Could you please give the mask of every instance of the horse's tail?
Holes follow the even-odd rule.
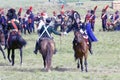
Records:
[[[47,65],[48,63],[47,67],[50,68],[51,64],[52,56],[52,52],[51,47],[52,47],[50,42],[49,41],[46,47],[47,51],[46,61],[47,59]]]
[[[47,46],[47,55],[49,59],[52,53],[51,46],[52,48],[51,43],[48,43]]]
[[[22,38],[22,37],[21,35],[18,39],[19,43],[21,46],[25,46],[27,44],[26,40]]]

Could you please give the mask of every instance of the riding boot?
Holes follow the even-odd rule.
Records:
[[[92,55],[93,54],[92,47],[92,41],[91,43],[90,39],[88,39],[89,43],[89,51]]]
[[[57,50],[55,47],[54,55],[55,53],[56,55]]]
[[[37,54],[39,47],[39,42],[37,40],[35,47],[34,53]]]

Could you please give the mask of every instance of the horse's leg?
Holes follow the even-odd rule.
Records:
[[[22,47],[20,50],[20,65],[22,65]]]
[[[46,57],[43,55],[42,54],[44,66],[44,69],[46,69]]]
[[[14,57],[15,59],[14,49],[12,49],[12,56],[11,54],[12,62],[12,66],[14,66]]]
[[[6,59],[6,56],[1,46],[0,45],[0,49],[3,55],[4,59]]]
[[[81,56],[80,61],[81,67],[81,71],[83,71],[83,58]]]
[[[85,57],[84,63],[85,67],[85,71],[88,72],[87,67],[87,58]]]
[[[11,63],[10,56],[10,49],[7,49],[8,55],[9,56],[7,56],[10,63]]]
[[[78,59],[77,67],[79,70],[80,64],[80,59]]]

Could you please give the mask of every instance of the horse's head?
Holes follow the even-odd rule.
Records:
[[[72,26],[72,25],[74,22],[73,18],[71,17],[73,16],[66,16],[64,20],[65,22],[65,24],[67,27]]]
[[[74,38],[76,42],[81,44],[83,41],[84,40],[83,37],[82,33],[79,31],[74,31],[74,35],[75,37]]]
[[[3,46],[5,43],[5,39],[4,34],[2,29],[0,29],[0,42]]]

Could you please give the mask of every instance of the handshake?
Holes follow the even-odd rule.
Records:
[[[63,32],[62,34],[61,32],[61,36],[69,34],[67,32]]]

